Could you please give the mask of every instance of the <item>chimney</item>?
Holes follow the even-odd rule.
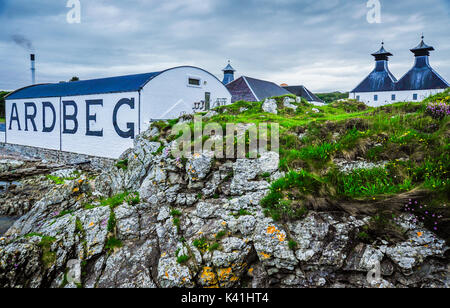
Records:
[[[32,84],[34,85],[36,83],[35,74],[36,69],[35,68],[35,54],[31,54],[30,56],[31,62],[31,70]]]

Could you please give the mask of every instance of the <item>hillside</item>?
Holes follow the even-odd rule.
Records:
[[[349,97],[349,93],[347,92],[343,93],[339,92],[333,92],[329,93],[320,93],[315,95],[318,97],[326,103],[331,103],[337,101],[337,100],[346,99]]]
[[[3,122],[5,117],[5,102],[4,98],[9,92],[0,91],[0,122]]]
[[[46,185],[47,195],[31,206],[0,241],[0,286],[5,287],[364,287],[448,287],[449,199],[449,111],[450,95],[448,91],[421,103],[400,103],[373,109],[352,100],[316,107],[289,95],[255,103],[239,102],[202,114],[203,126],[217,122],[221,128],[227,123],[251,124],[276,123],[280,124],[280,151],[261,153],[255,158],[229,159],[212,157],[208,152],[195,153],[192,157],[176,159],[171,152],[171,146],[178,139],[171,133],[177,123],[185,123],[194,130],[193,116],[166,122],[158,122],[135,140],[135,147],[125,152],[115,166],[98,174],[78,170],[64,171],[28,179],[27,185]],[[67,263],[74,259],[81,261],[82,279],[75,284],[67,279]],[[367,273],[380,265],[380,277],[368,281]],[[191,143],[217,140],[217,136],[201,136]],[[3,207],[9,207],[9,215],[14,214],[14,203],[6,200]],[[3,170],[14,170],[12,163],[3,162]],[[243,138],[249,143],[249,137],[246,133]]]

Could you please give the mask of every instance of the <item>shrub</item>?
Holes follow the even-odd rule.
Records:
[[[352,172],[346,173],[335,170],[329,172],[327,176],[328,181],[333,184],[337,191],[337,194],[346,197],[369,197],[378,195],[391,194],[411,189],[412,187],[411,182],[407,179],[400,183],[396,183],[394,178],[386,168],[375,168],[373,169],[363,169],[353,170]]]
[[[298,245],[297,242],[296,242],[293,240],[289,240],[288,245],[291,250],[295,250],[296,249]]]
[[[115,165],[116,167],[125,171],[128,169],[128,163],[129,163],[128,159],[126,159],[124,160],[118,161]]]
[[[182,264],[183,264],[189,261],[190,260],[190,256],[186,255],[181,255],[183,256],[179,256],[177,259],[177,263]]]
[[[270,216],[275,220],[299,219],[304,217],[308,212],[306,207],[299,202],[293,202],[297,199],[300,199],[307,195],[317,194],[322,187],[322,183],[312,175],[303,170],[299,172],[290,172],[284,177],[272,183],[269,194],[261,201],[261,205],[266,209],[265,211],[266,215]],[[291,193],[295,191],[295,196]]]
[[[125,201],[131,206],[138,205],[140,202],[140,197],[139,192],[134,192],[136,193],[132,193],[125,198]]]
[[[123,246],[122,242],[118,239],[114,237],[109,237],[111,238],[108,238],[105,245],[105,249],[110,252],[111,252],[116,248],[121,248]]]
[[[108,232],[113,232],[115,229],[117,221],[116,218],[115,214],[113,210],[111,210],[110,216],[108,221],[107,228]]]
[[[199,250],[203,252],[209,249],[208,244],[205,238],[200,238],[202,239],[197,239],[193,241],[193,246],[197,248]]]
[[[217,243],[215,243],[211,245],[208,249],[208,251],[212,252],[219,249],[220,245]]]
[[[182,212],[176,209],[173,209],[170,213],[171,216],[174,217],[178,217],[182,216]]]
[[[215,237],[217,239],[215,240],[219,240],[226,236],[227,232],[226,234],[226,231],[221,231],[217,233]]]
[[[435,119],[442,119],[447,116],[450,115],[450,103],[440,102],[442,103],[433,103],[428,105],[426,109],[426,113]]]

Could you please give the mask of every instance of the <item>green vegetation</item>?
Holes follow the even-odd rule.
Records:
[[[326,103],[331,103],[338,100],[342,99],[346,99],[349,97],[349,93],[348,92],[344,93],[338,92],[334,92],[330,93],[324,93],[314,94]]]
[[[225,231],[219,231],[216,235],[216,237],[215,235],[216,240],[220,240],[226,236],[227,232]]]
[[[116,218],[115,213],[112,209],[110,215],[110,216],[108,220],[107,227],[108,232],[114,232],[116,225],[117,221]]]
[[[51,249],[52,244],[56,241],[56,238],[47,236],[42,236],[40,243],[38,244],[41,249],[42,249],[42,253],[41,260],[45,267],[49,268],[55,263],[56,259],[56,252],[53,252]]]
[[[173,209],[170,213],[171,216],[174,217],[178,217],[182,216],[182,212],[176,209]]]
[[[309,210],[335,203],[346,203],[356,207],[377,207],[384,200],[391,199],[401,193],[420,191],[429,204],[434,204],[445,219],[449,219],[448,201],[450,162],[450,148],[449,144],[450,124],[448,116],[437,117],[427,111],[429,103],[450,103],[450,89],[445,92],[429,98],[423,102],[404,102],[373,108],[355,100],[347,99],[348,93],[335,93],[320,95],[328,104],[324,106],[315,106],[303,100],[299,103],[294,103],[297,107],[297,112],[283,106],[283,97],[274,98],[278,106],[278,114],[264,113],[261,108],[262,102],[247,102],[241,101],[231,105],[214,108],[219,113],[210,119],[203,119],[203,128],[210,123],[219,123],[224,129],[227,123],[260,124],[268,124],[268,146],[270,151],[272,145],[270,141],[272,123],[279,124],[280,146],[280,170],[287,172],[285,177],[271,183],[270,192],[261,202],[266,214],[278,221],[285,221],[301,219],[307,215]],[[384,212],[376,208],[373,222],[361,237],[373,239],[382,225],[396,232],[391,223],[393,213],[398,215],[398,210],[392,209]],[[360,161],[376,163],[373,168],[360,170],[354,169],[344,172],[339,166],[338,161],[350,162],[354,164]],[[162,136],[170,134],[171,122],[155,123],[161,130]],[[241,211],[232,215],[236,217],[252,214],[246,211]],[[270,179],[270,173],[260,175],[260,179]],[[173,215],[175,224],[179,223],[179,216]],[[246,133],[245,141],[248,148],[249,139]],[[196,197],[201,200],[204,196],[200,194]]]
[[[139,192],[133,192],[135,193],[130,193],[129,195],[125,197],[125,201],[131,206],[137,205],[141,202],[140,197],[140,196]]]
[[[427,104],[435,102],[446,103],[450,102],[450,89],[422,102],[405,102],[374,108],[357,101],[348,99],[347,93],[334,93],[330,95],[319,95],[328,105],[316,107],[303,101],[298,105],[297,112],[282,106],[283,98],[275,98],[279,108],[278,115],[261,112],[261,102],[238,102],[230,106],[223,106],[215,109],[219,114],[208,120],[203,120],[203,125],[216,121],[224,127],[226,123],[269,123],[269,140],[271,123],[277,123],[280,127],[280,168],[286,172],[286,176],[272,183],[269,195],[261,201],[267,215],[281,221],[304,218],[313,203],[320,199],[336,201],[357,202],[373,202],[392,197],[398,194],[416,189],[425,189],[430,202],[438,202],[448,204],[450,161],[449,147],[450,126],[449,117],[432,117],[427,111]],[[335,163],[337,159],[351,161],[362,160],[381,164],[375,168],[342,172]],[[271,174],[265,174],[260,177],[266,180]],[[389,220],[392,213],[383,215]],[[237,217],[249,213],[236,213]]]
[[[291,250],[295,250],[297,248],[298,244],[298,243],[293,240],[289,240],[288,245],[288,246]]]
[[[8,94],[10,93],[8,92],[0,91],[0,123],[3,123],[5,120],[5,101],[4,97]]]
[[[57,185],[61,185],[65,183],[65,181],[70,181],[74,180],[78,178],[80,174],[77,170],[75,173],[74,171],[74,176],[72,177],[63,178],[55,176],[50,175],[46,175],[46,178],[51,181],[55,184]]]
[[[182,255],[177,258],[177,263],[181,264],[185,264],[186,263],[190,260],[190,256],[186,255]]]
[[[126,202],[130,205],[134,205],[136,204],[132,204],[137,201],[138,204],[140,202],[139,198],[139,194],[137,192],[133,193],[125,192],[124,193],[120,193],[109,198],[102,198],[95,200],[93,204],[85,204],[84,207],[86,209],[92,209],[98,207],[105,207],[107,206],[113,209],[122,204]]]
[[[129,163],[128,159],[123,160],[119,161],[114,165],[119,169],[121,169],[125,171],[128,169],[128,163]]]
[[[118,239],[114,237],[109,237],[106,242],[105,245],[105,249],[110,253],[114,251],[114,249],[120,248],[123,246],[122,242]]]
[[[330,172],[328,175],[328,180],[336,187],[338,195],[348,197],[368,197],[380,195],[388,195],[410,190],[412,186],[411,180],[406,179],[402,182],[396,183],[398,182],[392,173],[390,173],[388,169],[382,168],[367,169],[369,170],[363,169],[355,170],[349,173],[339,172],[335,170]]]
[[[219,249],[220,248],[220,244],[218,243],[213,243],[208,249],[209,252],[212,252]]]
[[[244,209],[240,209],[237,213],[231,214],[236,218],[238,218],[242,216],[249,216],[253,215],[252,213]]]
[[[197,239],[193,241],[193,246],[195,247],[202,252],[204,252],[208,250],[209,246],[206,239],[204,238],[200,238],[202,239]]]

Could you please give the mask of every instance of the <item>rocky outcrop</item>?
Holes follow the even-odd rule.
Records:
[[[265,112],[274,114],[278,114],[277,105],[276,100],[274,99],[266,99],[262,105],[262,110]]]
[[[166,141],[152,142],[159,132],[151,130],[136,138],[135,146],[120,157],[121,165],[112,167],[94,179],[83,173],[76,179],[52,185],[46,194],[22,217],[17,221],[0,241],[0,287],[77,287],[66,274],[70,260],[79,260],[82,274],[78,286],[90,287],[370,287],[449,287],[447,250],[446,243],[405,214],[397,220],[407,240],[395,242],[374,241],[369,244],[361,239],[360,232],[371,218],[363,216],[356,217],[344,212],[311,212],[302,220],[280,223],[266,216],[259,203],[268,192],[270,179],[280,178],[277,153],[263,153],[258,159],[216,160],[208,153],[198,153],[187,159],[172,158]]]

